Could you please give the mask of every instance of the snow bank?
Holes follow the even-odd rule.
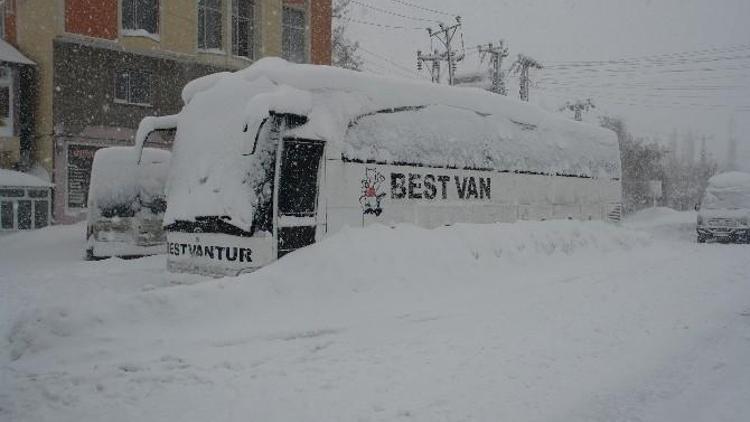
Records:
[[[276,58],[266,58],[239,72],[216,74],[197,79],[187,84],[182,93],[185,106],[178,116],[175,156],[169,184],[169,206],[165,219],[166,225],[182,219],[192,221],[195,216],[225,216],[237,227],[249,231],[256,198],[251,185],[256,182],[263,165],[259,157],[250,155],[258,129],[271,112],[307,116],[307,123],[293,131],[294,136],[318,139],[328,142],[328,158],[342,157],[368,161],[402,162],[501,170],[614,178],[620,178],[619,152],[615,135],[604,129],[574,122],[545,112],[532,105],[477,89],[451,87],[423,82],[388,78],[324,66],[292,64]]]
[[[658,408],[658,420],[686,420],[697,410],[709,420],[718,413],[727,420],[743,420],[748,413],[748,294],[749,248],[739,247],[700,248],[693,243],[651,243],[643,233],[600,223],[554,221],[484,226],[459,225],[430,231],[409,225],[346,230],[318,244],[300,250],[253,274],[218,280],[165,273],[163,256],[129,261],[84,262],[71,253],[82,251],[84,226],[57,226],[0,239],[0,420],[25,421],[269,421],[522,420],[649,420]]]
[[[450,269],[471,267],[480,263],[501,262],[505,263],[542,262],[546,259],[581,254],[621,252],[650,244],[650,238],[646,233],[629,230],[602,222],[582,222],[566,220],[488,224],[461,224],[433,229],[427,229],[407,224],[390,227],[379,225],[363,228],[348,228],[323,240],[314,247],[305,248],[289,255],[267,270],[271,273],[290,270],[289,268],[306,268],[305,272],[313,278],[323,280],[327,283],[340,283],[340,274],[357,274],[366,268],[368,279],[387,280],[405,272],[410,274],[416,267],[421,272],[427,271],[439,274]]]
[[[694,241],[695,235],[697,213],[693,211],[678,211],[664,207],[656,207],[642,210],[626,218],[623,223],[625,227],[635,230],[653,234],[658,237],[671,240]]]

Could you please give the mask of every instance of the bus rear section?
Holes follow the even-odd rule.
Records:
[[[87,259],[100,259],[110,257],[136,257],[164,253],[166,240],[162,224],[164,213],[166,209],[165,184],[171,155],[168,151],[144,147],[140,164],[133,160],[133,149],[129,147],[111,147],[101,149],[96,152],[92,166],[92,173],[88,199],[87,238],[85,255]]]

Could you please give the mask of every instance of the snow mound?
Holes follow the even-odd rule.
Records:
[[[625,227],[632,229],[650,233],[663,238],[674,240],[694,241],[697,215],[695,211],[679,211],[665,207],[656,207],[642,210],[626,218],[623,223]]]
[[[72,338],[90,335],[91,331],[118,321],[137,321],[162,318],[174,308],[183,310],[173,318],[199,321],[208,315],[225,314],[226,320],[254,320],[245,315],[248,309],[265,319],[279,301],[290,302],[300,300],[309,305],[351,301],[362,292],[386,295],[401,291],[424,292],[455,289],[488,272],[497,274],[497,283],[503,283],[508,269],[526,265],[537,266],[549,260],[568,259],[574,255],[598,255],[621,252],[651,244],[648,235],[601,222],[564,221],[555,221],[484,225],[458,225],[429,230],[412,225],[380,226],[345,229],[323,241],[297,251],[254,273],[238,276],[233,292],[217,292],[215,283],[200,283],[188,290],[154,298],[148,291],[150,286],[168,286],[173,275],[162,272],[153,280],[154,268],[163,268],[162,256],[137,261],[149,264],[145,273],[133,272],[129,262],[116,259],[93,263],[79,262],[77,267],[69,265],[84,281],[76,281],[79,287],[91,292],[90,299],[82,299],[76,289],[56,293],[45,288],[34,293],[34,299],[15,311],[9,303],[3,329],[10,360],[16,360],[43,353]],[[70,238],[82,225],[66,228],[61,233]],[[32,236],[29,246],[45,237]],[[202,278],[190,277],[177,284]],[[84,275],[87,269],[94,277]]]
[[[631,249],[649,244],[651,240],[647,234],[600,222],[561,221],[525,222],[480,225],[462,224],[434,229],[427,229],[407,224],[391,227],[376,225],[364,228],[348,228],[310,247],[301,249],[255,274],[243,276],[247,282],[260,275],[266,274],[279,277],[278,283],[285,285],[286,281],[311,278],[318,281],[315,285],[293,281],[288,287],[290,291],[302,288],[307,295],[318,295],[313,290],[324,288],[330,291],[356,289],[373,289],[372,280],[378,280],[378,284],[409,277],[415,284],[407,287],[419,289],[429,288],[432,280],[446,279],[445,274],[456,273],[455,281],[460,283],[471,277],[468,269],[486,270],[488,266],[500,268],[523,263],[541,263],[548,259],[563,259],[581,253],[603,254]],[[503,275],[498,271],[498,281],[502,283]]]

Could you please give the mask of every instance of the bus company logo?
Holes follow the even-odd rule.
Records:
[[[383,175],[374,168],[365,168],[365,176],[361,181],[361,190],[362,194],[359,199],[359,201],[363,208],[363,214],[373,214],[378,217],[383,211],[381,204],[382,199],[387,195],[384,189],[383,183],[386,179]]]

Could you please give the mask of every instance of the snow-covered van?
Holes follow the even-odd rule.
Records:
[[[709,241],[744,243],[750,243],[750,174],[739,172],[728,172],[711,177],[697,216],[697,240],[700,244]]]
[[[146,118],[139,128],[136,145],[141,145],[151,130],[177,128],[168,182],[168,204],[165,216],[169,270],[211,274],[235,274],[256,269],[347,226],[408,223],[430,228],[458,223],[486,223],[544,219],[619,220],[621,206],[620,159],[616,136],[611,132],[542,111],[535,106],[478,89],[443,86],[425,82],[387,78],[323,66],[291,64],[279,59],[267,58],[239,72],[215,74],[192,81],[183,90],[184,107],[178,115]]]
[[[166,240],[162,225],[164,213],[166,208],[165,185],[171,155],[169,151],[152,148],[143,148],[140,164],[134,158],[133,147],[111,147],[101,149],[96,152],[92,166],[91,181],[89,189],[86,254],[86,259],[97,259],[115,256],[122,257],[133,257],[164,253]]]

